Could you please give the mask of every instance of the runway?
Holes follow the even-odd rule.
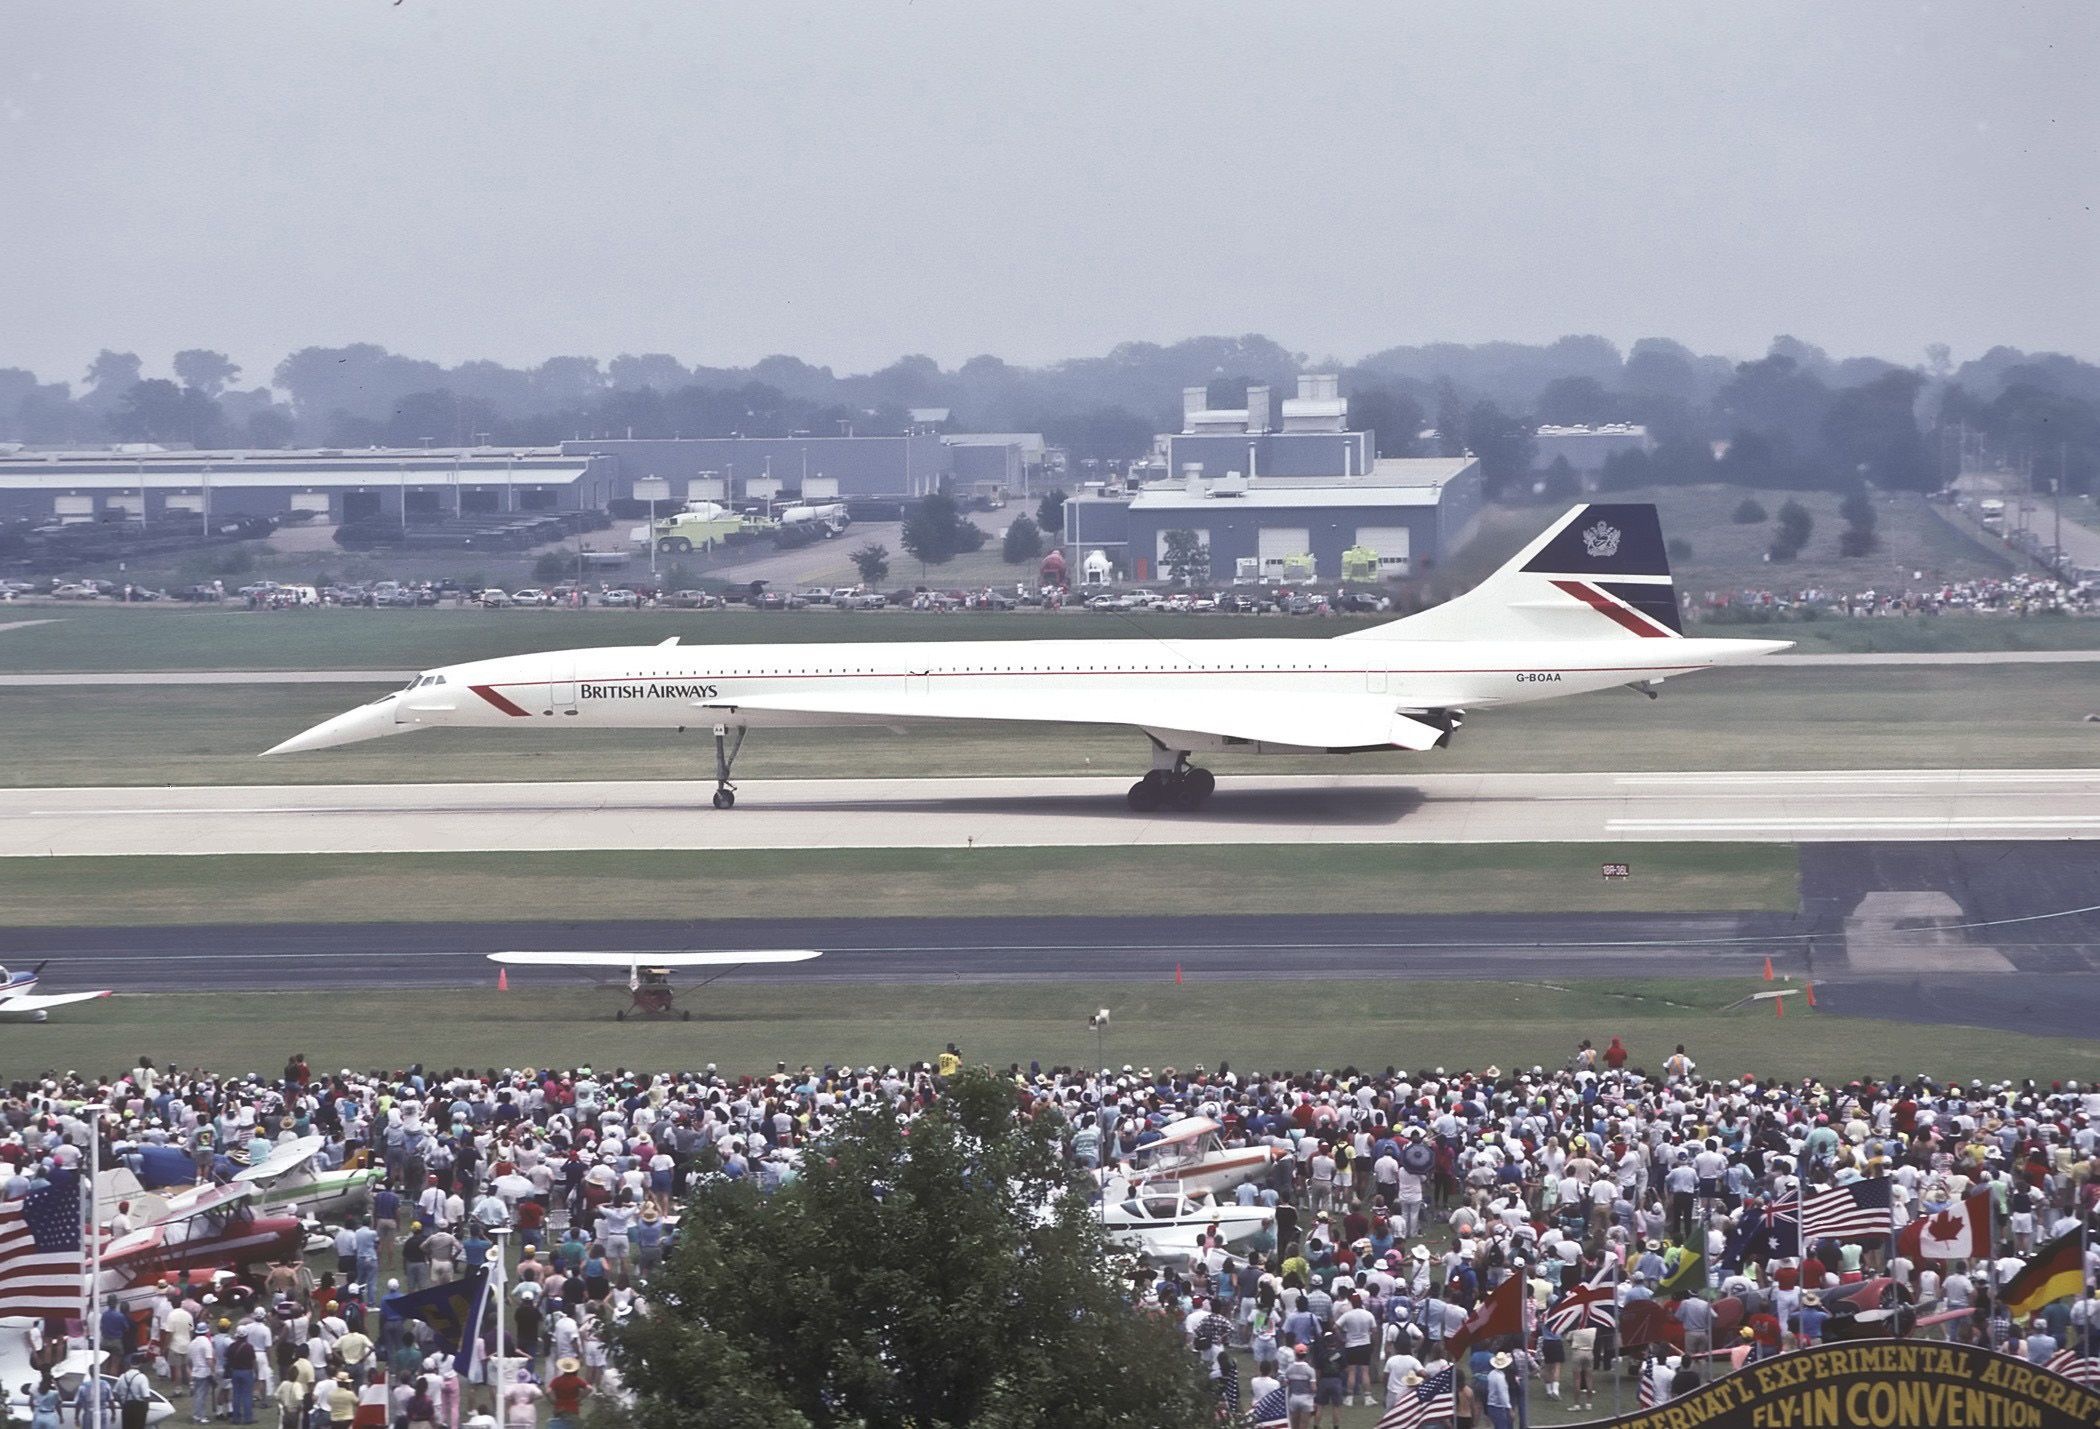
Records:
[[[698,781],[11,789],[0,792],[0,857],[479,851],[798,849],[1200,845],[1280,843],[1377,844],[1575,841],[1616,845],[1692,841],[1790,842],[2100,838],[2100,769],[1633,773],[1466,773],[1393,776],[1227,776],[1209,806],[1195,814],[1136,814],[1123,804],[1129,777],[786,780],[747,783],[734,811],[709,808],[712,784]]]
[[[0,672],[0,688],[51,688],[115,686],[236,686],[322,684],[399,686],[417,671],[369,669],[102,671]],[[1795,668],[1812,669],[1905,666],[2041,665],[2100,663],[2100,649],[1926,652],[1828,652],[1763,656],[1756,668]],[[24,621],[23,626],[50,622]],[[0,632],[14,627],[0,625]]]

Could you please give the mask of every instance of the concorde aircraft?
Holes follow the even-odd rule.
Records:
[[[1351,753],[1445,747],[1469,712],[1628,685],[1652,696],[1665,679],[1775,653],[1790,642],[1686,638],[1653,506],[1592,503],[1572,509],[1482,583],[1448,604],[1334,638],[1116,639],[683,646],[675,636],[659,645],[566,650],[477,661],[427,670],[402,689],[331,719],[266,751],[272,756],[335,747],[428,726],[490,729],[657,728],[710,730],[715,737],[717,809],[734,806],[733,762],[748,730],[794,725],[896,725],[960,720],[1128,725],[1150,741],[1152,766],[1127,792],[1131,809],[1194,811],[1213,793],[1214,775],[1188,762],[1195,752]]]

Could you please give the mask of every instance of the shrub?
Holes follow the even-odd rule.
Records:
[[[1735,524],[1761,524],[1769,519],[1767,509],[1754,498],[1747,498],[1735,508],[1732,519]]]

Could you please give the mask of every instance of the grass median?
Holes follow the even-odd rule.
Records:
[[[0,859],[0,920],[18,927],[230,923],[615,919],[998,915],[1017,916],[1344,913],[1791,911],[1799,901],[1794,849],[1778,844],[1643,846],[1630,879],[1605,881],[1598,866],[1625,851],[1575,844],[1264,846],[946,850],[909,849],[776,851],[496,853]]]
[[[614,1023],[625,988],[540,987],[521,972],[501,994],[491,979],[475,989],[276,994],[241,992],[127,996],[60,1011],[45,1025],[10,1030],[3,1069],[10,1078],[67,1068],[111,1074],[150,1054],[161,1064],[271,1073],[295,1050],[322,1067],[619,1065],[635,1068],[718,1066],[733,1072],[834,1063],[890,1063],[931,1057],[952,1040],[972,1062],[1207,1067],[1224,1060],[1240,1068],[1560,1066],[1581,1038],[1624,1037],[1637,1063],[1655,1067],[1681,1041],[1708,1071],[1836,1078],[1909,1070],[1944,1076],[2086,1078],[2100,1073],[2100,1044],[1952,1027],[1922,1027],[1799,1010],[1778,1026],[1764,1006],[1728,1008],[1758,983],[1670,980],[1553,985],[1515,982],[1208,982],[1198,975],[1177,987],[1166,970],[1157,984],[739,984],[730,980],[684,994],[692,1022]],[[1113,1019],[1099,1046],[1085,1019],[1105,1005]]]
[[[1023,611],[1011,613],[846,612],[824,608],[797,612],[561,609],[483,610],[478,608],[392,609],[330,608],[275,612],[216,607],[126,607],[65,603],[8,606],[6,619],[49,621],[0,633],[0,672],[359,669],[401,672],[475,659],[560,648],[651,644],[675,635],[688,644],[1127,638],[1327,637],[1378,623],[1390,617],[1335,618]],[[1689,633],[1722,638],[1781,638],[1796,641],[1803,652],[2100,649],[2100,619],[1947,616],[1695,625]]]

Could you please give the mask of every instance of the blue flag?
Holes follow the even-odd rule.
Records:
[[[485,1267],[463,1279],[408,1293],[384,1297],[381,1302],[383,1319],[418,1319],[432,1328],[440,1345],[454,1356],[455,1366],[463,1376],[470,1371],[473,1350],[480,1337],[490,1272]]]

